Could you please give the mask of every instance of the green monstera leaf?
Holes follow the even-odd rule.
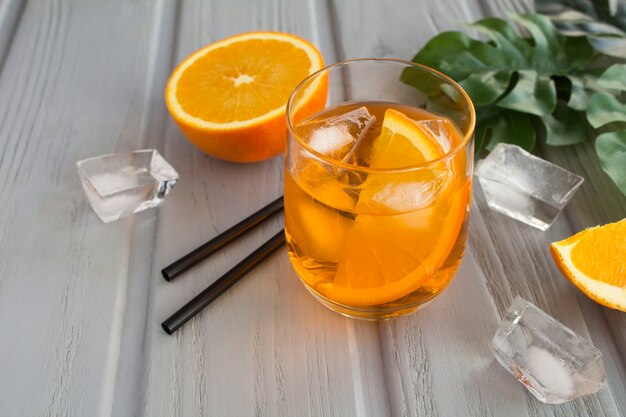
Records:
[[[484,109],[477,114],[477,126],[475,135],[476,141],[476,149],[485,149],[490,152],[498,143],[513,143],[527,150],[532,150],[535,145],[535,130],[529,117],[525,114],[493,106]]]
[[[626,4],[617,0],[535,0],[535,6],[537,11],[549,17],[561,33],[568,36],[586,36],[595,49],[607,55],[626,59]]]
[[[603,169],[613,180],[621,191],[626,195],[626,105],[621,98],[626,91],[626,64],[615,64],[607,69],[598,80],[598,84],[608,90],[596,93],[590,98],[587,110],[587,119],[592,126],[603,131],[596,139],[595,148]]]
[[[473,39],[460,32],[443,32],[432,39],[414,56],[413,61],[439,70],[455,79],[471,97],[477,111],[476,140],[476,154],[480,156],[490,151],[498,143],[507,142],[531,151],[539,139],[552,146],[566,146],[597,138],[596,149],[603,168],[626,195],[626,169],[623,165],[626,133],[626,104],[621,96],[626,97],[626,63],[601,52],[596,38],[600,32],[590,35],[583,31],[576,32],[584,36],[568,36],[558,31],[548,17],[536,14],[522,14],[509,17],[530,37],[524,37],[513,24],[499,18],[484,19],[468,26],[487,36],[489,41]],[[613,16],[611,22],[620,26],[623,8],[626,29],[626,5],[607,0],[604,8],[599,6],[600,1],[574,0],[541,0],[545,4],[565,4],[569,7],[578,6],[576,13],[590,13],[596,16]],[[440,88],[429,91],[428,86],[436,85],[414,71],[406,70],[401,77],[402,81],[429,94],[428,107],[435,111],[452,98]]]
[[[460,32],[445,32],[433,38],[414,56],[413,61],[438,69],[455,79],[468,93],[476,106],[479,118],[477,129],[477,151],[489,150],[498,142],[515,143],[529,150],[533,148],[537,134],[529,116],[534,117],[536,124],[543,126],[547,142],[553,145],[565,145],[585,140],[585,129],[580,129],[581,124],[585,126],[584,115],[579,111],[590,95],[588,91],[590,69],[589,64],[594,56],[594,50],[585,38],[567,37],[558,33],[548,18],[536,14],[512,15],[513,20],[528,31],[530,38],[523,38],[509,22],[498,18],[486,18],[469,26],[491,38],[489,42],[472,39]],[[569,86],[566,95],[573,96],[566,101],[560,99],[557,78]],[[405,77],[404,81],[412,85],[411,80]],[[517,129],[509,130],[514,122]],[[576,87],[575,95],[570,93]],[[521,116],[515,112],[529,115]]]
[[[626,129],[621,131],[605,133],[597,137],[595,145],[596,151],[600,159],[602,168],[613,180],[621,191],[626,195]]]

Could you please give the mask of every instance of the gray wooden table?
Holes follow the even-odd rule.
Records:
[[[168,115],[163,102],[163,87],[173,66],[196,48],[229,35],[250,30],[281,30],[308,38],[320,48],[327,62],[367,56],[409,58],[433,35],[447,29],[460,29],[459,23],[529,7],[515,0],[327,0],[144,0],[122,1],[80,0],[0,0],[0,416],[404,416],[626,416],[626,314],[603,308],[580,294],[557,270],[548,252],[548,243],[590,226],[625,217],[626,200],[600,171],[590,145],[543,150],[546,157],[585,177],[585,183],[556,224],[545,234],[489,211],[479,189],[474,191],[469,248],[457,276],[448,290],[418,315],[379,323],[351,321],[323,308],[300,285],[284,252],[275,256],[172,337],[161,331],[160,322],[282,226],[277,218],[172,284],[159,277],[159,269],[275,198],[282,192],[282,160],[278,159],[254,165],[233,165],[208,158],[186,142]],[[516,294],[532,301],[594,343],[604,353],[609,385],[598,394],[555,407],[539,403],[495,361],[489,344],[501,317]],[[102,154],[154,146],[179,170],[181,180],[163,207],[105,226],[91,211],[81,189],[74,164],[77,160]]]

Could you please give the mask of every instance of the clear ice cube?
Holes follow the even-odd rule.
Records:
[[[349,149],[355,141],[354,137],[341,125],[335,126],[331,125],[326,127],[321,127],[313,131],[309,140],[309,145],[318,152],[324,155],[331,155],[338,153],[347,148]]]
[[[451,148],[450,138],[458,136],[462,136],[454,124],[449,119],[429,119],[425,120],[416,120],[417,123],[424,127],[435,137],[442,147],[445,153],[449,152]]]
[[[156,150],[149,149],[125,153],[111,154],[83,160],[77,163],[78,173],[85,193],[93,209],[103,222],[107,223],[146,209],[159,206],[178,180],[178,174],[175,170]]]
[[[488,157],[478,162],[475,174],[478,178],[488,204],[490,208],[522,222],[542,230],[547,230],[551,225],[577,189],[583,183],[583,178],[551,163],[535,156],[515,145],[501,143],[495,147]]]
[[[427,180],[421,181],[409,181],[405,182],[384,184],[381,189],[372,195],[371,201],[385,207],[398,213],[403,213],[418,210],[430,206],[434,204],[449,184],[452,177],[447,171],[439,170],[437,176],[433,176]]]
[[[312,132],[308,139],[308,145],[318,152],[337,160],[348,161],[367,131],[376,120],[374,116],[370,114],[366,107],[362,107],[357,109],[326,120],[317,126],[309,126]]]
[[[601,352],[593,345],[531,303],[518,296],[510,307],[493,340],[493,346],[497,361],[521,382],[536,398],[545,403],[558,404],[598,392],[606,383],[606,376]]]

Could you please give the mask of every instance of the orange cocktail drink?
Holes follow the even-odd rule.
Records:
[[[451,280],[463,257],[471,195],[474,112],[468,97],[453,81],[427,68],[397,60],[357,60],[335,65],[309,77],[293,94],[288,106],[288,125],[290,129],[285,170],[285,227],[290,260],[305,286],[325,305],[343,314],[363,318],[384,318],[409,313],[441,292]],[[321,76],[329,87],[327,108],[312,114],[305,114],[297,109],[299,94],[318,81]],[[416,80],[411,87],[401,80]],[[427,104],[437,110],[432,111],[424,109]]]

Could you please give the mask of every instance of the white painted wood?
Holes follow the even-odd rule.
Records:
[[[285,253],[278,254],[217,301],[173,337],[166,335],[157,324],[205,287],[282,226],[282,219],[277,219],[191,271],[172,284],[158,279],[152,283],[148,313],[146,369],[145,415],[272,415],[383,416],[389,414],[385,387],[381,380],[382,359],[376,325],[372,323],[355,323],[322,308],[304,289],[290,266]],[[172,122],[167,125],[165,155],[179,170],[182,179],[160,214],[153,267],[155,271],[264,205],[282,193],[282,160],[278,159],[254,165],[235,165],[213,160],[201,154],[185,141]],[[231,1],[201,2],[186,1],[180,4],[176,62],[204,44],[235,33],[251,30],[281,30],[291,32],[317,42],[325,56],[333,56],[327,33],[319,23],[329,19],[322,5],[304,1],[240,2],[235,9]]]
[[[534,303],[575,331],[588,339],[593,335],[592,329],[602,324],[594,321],[584,313],[585,309],[581,308],[577,291],[562,275],[555,266],[548,251],[549,242],[573,233],[564,218],[559,219],[548,232],[537,231],[489,210],[478,186],[474,194],[475,204],[470,225],[470,247],[486,277],[484,283],[498,311],[502,316],[514,297],[520,295]],[[622,370],[618,369],[616,375],[609,375],[610,387],[595,395],[558,406],[549,406],[535,407],[532,397],[528,394],[530,406],[529,415],[557,415],[562,412],[567,416],[580,411],[583,415],[620,415],[620,404],[623,400],[623,365]],[[615,371],[611,365],[619,365],[623,360],[613,352],[603,350],[608,371]],[[598,340],[591,339],[600,347]]]
[[[596,154],[590,142],[567,149],[543,148],[544,155],[553,162],[585,177],[585,182],[564,211],[572,232],[577,232],[586,228],[619,220],[626,217],[626,199],[601,169]],[[592,338],[604,354],[608,372],[612,381],[612,386],[616,392],[626,392],[626,314],[600,306],[581,294],[577,295]],[[619,404],[622,415],[626,415],[626,395],[616,395],[616,400]]]
[[[156,211],[108,225],[103,225],[90,209],[79,184],[75,164],[80,159],[106,153],[136,149],[144,145],[145,121],[149,108],[146,91],[154,63],[149,58],[153,24],[153,1],[140,1],[117,3],[94,1],[56,1],[30,1],[25,6],[13,36],[3,21],[1,35],[11,37],[0,76],[0,248],[0,374],[0,416],[79,416],[112,415],[113,404],[122,406],[122,399],[115,396],[119,365],[136,366],[126,363],[127,341],[124,337],[131,315],[145,315],[145,296],[138,295],[137,286],[147,284],[152,249],[151,244]],[[132,415],[124,411],[116,415]]]
[[[626,217],[626,199],[602,170],[592,145],[590,142],[566,148],[544,146],[540,149],[544,157],[561,166],[584,177],[585,182],[564,211],[569,227],[551,240],[558,240],[586,228],[619,220]],[[626,415],[626,358],[626,317],[624,313],[599,306],[580,293],[576,292],[587,327],[593,341],[603,353],[614,399],[621,415]],[[533,2],[529,0],[520,1],[510,0],[494,0],[488,2],[486,14],[504,14],[508,11],[520,13],[533,11]],[[566,223],[561,219],[561,224]]]
[[[480,7],[473,1],[415,1],[407,0],[388,2],[373,0],[330,0],[331,19],[336,35],[338,60],[369,57],[390,57],[410,60],[421,47],[434,35],[444,30],[460,30],[462,22],[476,20],[482,17]]]
[[[0,68],[12,43],[16,29],[18,26],[25,2],[24,0],[2,0],[0,3]]]
[[[323,308],[302,288],[284,253],[277,254],[172,337],[161,331],[160,322],[283,226],[279,217],[169,284],[158,275],[161,268],[275,198],[282,192],[282,161],[278,159],[254,165],[229,164],[207,158],[186,142],[167,114],[161,94],[172,66],[201,45],[248,30],[281,30],[301,35],[317,44],[328,63],[352,57],[389,56],[409,59],[436,32],[461,28],[460,22],[527,9],[530,0],[401,1],[315,0],[202,0],[110,2],[86,1],[0,0],[0,335],[0,416],[294,416],[479,416],[626,415],[626,318],[586,299],[559,274],[547,251],[548,243],[588,226],[625,216],[626,201],[600,171],[589,146],[543,150],[546,157],[585,176],[587,181],[554,228],[543,234],[488,210],[479,189],[475,191],[468,253],[451,288],[414,316],[381,323],[351,321]],[[504,311],[519,293],[592,341],[604,352],[610,386],[596,395],[559,406],[541,405],[494,361],[490,348],[491,338]],[[178,170],[182,178],[162,208],[108,225],[102,224],[90,210],[80,188],[73,163],[85,157],[145,147],[157,147]]]
[[[623,358],[615,348],[615,340],[600,316],[582,313],[599,307],[579,304],[581,297],[556,269],[547,249],[550,242],[571,234],[575,231],[563,218],[547,233],[539,232],[489,211],[477,189],[470,228],[470,252],[451,288],[421,313],[383,325],[381,335],[387,380],[393,387],[390,399],[393,415],[546,415],[622,415],[624,411],[624,371]],[[560,406],[547,406],[540,404],[513,379],[494,365],[489,345],[498,321],[517,294],[534,302],[575,330],[593,340],[603,350],[609,372],[610,388],[596,395]],[[475,3],[467,1],[456,7],[446,2],[427,2],[418,6],[409,2],[395,2],[393,7],[380,8],[373,2],[336,2],[336,9],[341,50],[357,51],[360,56],[390,56],[409,58],[431,37],[443,30],[464,30],[459,21],[469,22],[488,15],[502,16],[511,11],[522,12],[528,10],[528,3],[499,1]],[[477,355],[471,355],[462,348],[476,346]],[[474,370],[490,366],[490,371],[481,373]],[[397,30],[389,30],[392,21]],[[594,331],[599,327],[604,328],[603,332]],[[344,52],[345,57],[355,56]]]

